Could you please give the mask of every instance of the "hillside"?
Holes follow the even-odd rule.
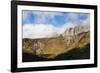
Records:
[[[90,33],[88,30],[87,32],[83,32],[79,33],[76,35],[62,35],[62,34],[58,36],[50,38],[33,39],[29,39],[25,38],[21,40],[23,40],[22,44],[23,44],[22,48],[23,46],[23,55],[24,59],[23,57],[24,61],[25,61],[25,57],[26,59],[29,54],[31,58],[29,58],[33,61],[37,60],[36,59],[36,58],[40,60],[51,60],[62,59],[64,55],[65,59],[78,59],[76,58],[79,57],[80,59],[84,59],[83,58],[82,56],[84,56],[84,58],[88,58],[87,57],[89,58],[89,51],[90,47],[89,49],[90,45],[89,46],[90,42]],[[72,57],[75,56],[76,52],[79,52],[80,57],[79,56],[76,55],[77,57],[76,57]],[[36,46],[33,46],[36,44],[40,45],[38,48],[38,45],[36,50]],[[83,50],[84,50],[84,54],[82,55],[81,52]],[[88,49],[88,53],[87,55],[87,51]],[[71,58],[66,57],[68,56]],[[33,55],[33,60],[32,58]],[[88,44],[88,48],[87,46]],[[70,53],[70,57],[69,55]]]
[[[75,48],[74,49],[69,51],[70,52],[63,53],[59,55],[54,58],[50,58],[42,57],[35,55],[29,54],[24,52],[23,55],[23,59],[22,60],[23,62],[27,62],[38,61],[36,62],[41,61],[54,61],[58,60],[56,61],[61,60],[76,60],[85,59],[89,59],[90,57],[90,44],[88,44],[83,48],[85,49]]]

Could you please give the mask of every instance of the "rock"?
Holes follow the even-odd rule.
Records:
[[[41,54],[42,50],[44,49],[44,45],[42,43],[42,41],[41,43],[38,39],[36,42],[35,40],[33,47],[33,52],[34,50],[37,55]]]
[[[88,32],[90,30],[90,26],[88,25],[77,25],[67,28],[66,29],[64,33],[63,32],[63,36],[71,36],[79,34],[83,32]]]

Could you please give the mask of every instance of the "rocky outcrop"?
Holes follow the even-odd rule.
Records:
[[[37,39],[34,43],[32,48],[36,55],[40,55],[41,54],[43,49],[44,49],[44,44],[38,40]]]
[[[79,34],[83,32],[87,32],[90,31],[90,26],[88,25],[74,25],[74,26],[66,28],[66,29],[62,35],[64,36],[68,36],[69,34],[69,36],[72,35],[73,36]]]

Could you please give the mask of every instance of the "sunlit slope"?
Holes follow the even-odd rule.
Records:
[[[90,44],[90,32],[83,32],[79,34],[72,36],[74,35],[70,36],[63,36],[61,35],[57,37],[52,38],[48,38],[36,39],[23,39],[23,52],[35,55],[36,54],[33,50],[34,46],[32,45],[34,45],[34,41],[39,40],[44,46],[41,52],[41,54],[37,54],[38,56],[48,58],[54,58],[59,55],[65,53],[69,52],[71,50],[76,49],[74,48],[80,49],[84,49],[87,44]]]

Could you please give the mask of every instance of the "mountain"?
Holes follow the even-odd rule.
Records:
[[[88,25],[77,25],[73,24],[75,25],[66,26],[66,28],[63,34],[62,33],[63,36],[70,35],[75,35],[79,34],[83,32],[87,32],[90,31],[90,26]]]
[[[54,26],[50,24],[46,25],[45,24],[41,24],[35,25],[37,24],[33,25],[32,24],[26,25],[24,25],[23,28],[23,38],[37,39],[38,37],[38,39],[41,38],[49,38],[56,37],[60,35],[75,35],[84,31],[90,30],[89,29],[89,25],[87,25],[83,24],[85,25],[81,24],[82,25],[76,24],[68,23],[66,24],[62,25],[64,26],[58,27]]]
[[[56,34],[58,35],[53,35],[52,37],[48,38],[42,38],[32,39],[24,38],[22,42],[23,52],[24,53],[30,54],[34,56],[38,56],[40,59],[40,57],[48,59],[53,59],[59,56],[63,56],[61,54],[67,55],[68,52],[69,54],[69,51],[74,51],[76,48],[79,49],[78,52],[84,49],[85,48],[87,48],[86,44],[87,45],[90,44],[90,26],[88,25],[74,25],[72,26],[66,26],[66,27],[63,33],[59,34],[60,35]],[[86,55],[84,50],[84,56],[85,54],[84,58],[88,56],[87,53]],[[89,45],[88,47],[89,50]],[[64,54],[65,52],[66,54]]]

